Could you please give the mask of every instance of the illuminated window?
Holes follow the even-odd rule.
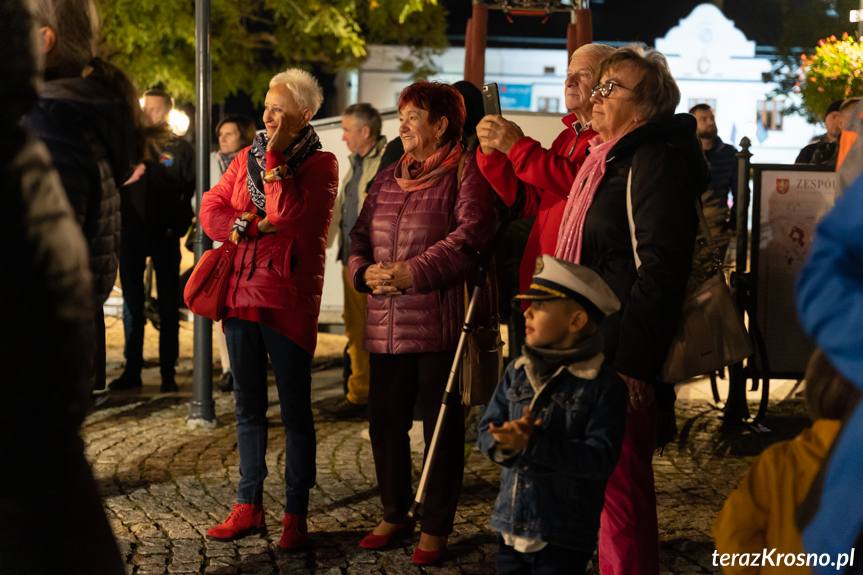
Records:
[[[555,113],[559,112],[560,99],[558,98],[537,97],[538,111],[543,112],[548,112]]]
[[[780,100],[768,100],[757,102],[757,120],[768,130],[773,130],[780,131],[783,129],[782,124],[782,117],[784,109],[784,101]]]

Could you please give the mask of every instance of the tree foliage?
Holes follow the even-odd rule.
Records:
[[[778,84],[777,88],[771,93],[771,97],[788,96],[801,90],[798,84],[801,74],[801,56],[811,52],[821,39],[846,33],[856,36],[856,24],[849,22],[848,15],[852,11],[860,8],[860,0],[767,0],[773,4],[773,11],[782,23],[782,31],[777,47],[777,56],[771,70],[765,77],[765,81]],[[823,119],[823,110],[818,104],[814,109],[806,104],[797,104],[792,100],[788,100],[783,114],[798,114],[806,117],[809,122],[816,123]]]
[[[292,67],[300,67],[322,73],[335,73],[338,69],[356,67],[366,58],[366,43],[402,44],[412,47],[412,55],[407,64],[420,76],[434,72],[429,55],[445,48],[446,13],[436,0],[211,0],[212,101],[217,103],[241,91],[249,94],[256,103],[262,102],[269,80],[276,71]],[[180,100],[194,100],[195,0],[96,0],[100,10],[105,55],[128,74],[140,88],[161,87]]]

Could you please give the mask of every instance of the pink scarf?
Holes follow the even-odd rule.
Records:
[[[456,168],[464,151],[463,145],[457,141],[440,148],[422,163],[417,162],[411,153],[405,153],[398,162],[395,169],[395,178],[403,191],[408,192],[429,188],[437,184],[440,179],[449,171]]]
[[[616,138],[606,142],[602,142],[602,138],[598,135],[591,141],[589,154],[579,170],[568,197],[559,233],[555,251],[555,257],[576,263],[580,263],[583,240],[583,230],[585,219],[598,187],[606,172],[606,160],[609,153],[620,138]]]

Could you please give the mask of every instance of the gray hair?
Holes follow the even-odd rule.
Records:
[[[323,102],[323,91],[317,80],[309,73],[301,69],[293,68],[277,74],[270,81],[269,85],[270,89],[279,84],[283,84],[291,91],[300,110],[306,109],[311,110],[313,116],[317,113]]]
[[[607,58],[616,52],[616,48],[602,44],[586,44],[573,51],[570,61],[577,56],[587,59],[592,77],[593,81],[598,82],[601,63]]]
[[[667,60],[663,54],[655,50],[645,50],[642,46],[633,44],[619,49],[603,61],[600,70],[599,81],[611,70],[627,66],[631,66],[642,72],[642,79],[635,87],[631,88],[639,110],[642,115],[642,120],[649,121],[666,120],[671,118],[680,101],[680,91],[668,67]]]
[[[62,65],[86,65],[95,56],[95,44],[98,37],[99,27],[98,13],[93,0],[31,0],[33,16],[37,27],[47,27],[54,31],[56,38],[55,46],[46,56],[46,66],[51,67]]]
[[[343,112],[343,116],[352,116],[358,118],[364,125],[370,127],[371,136],[375,139],[379,139],[381,134],[382,122],[381,116],[377,109],[370,104],[366,103],[359,103],[348,106]]]

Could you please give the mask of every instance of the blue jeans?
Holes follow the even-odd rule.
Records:
[[[145,320],[144,309],[145,297],[143,279],[147,256],[152,258],[158,289],[158,308],[160,319],[159,352],[161,375],[163,379],[174,379],[175,366],[179,353],[179,314],[178,305],[179,291],[180,247],[178,238],[145,233],[124,231],[121,236],[120,259],[120,275],[124,301],[123,314],[125,341],[126,372],[140,376],[143,363],[143,349]]]
[[[310,403],[311,373],[311,356],[288,338],[263,324],[236,318],[226,318],[223,323],[228,351],[234,377],[235,408],[241,477],[238,487],[237,502],[243,504],[262,504],[263,483],[268,473],[265,461],[268,429],[267,358],[272,362],[279,398],[281,417],[285,432],[285,468],[286,496],[285,513],[305,515],[308,509],[310,489],[314,486],[316,474],[315,460],[316,446],[314,422]]]
[[[547,545],[542,550],[532,553],[522,553],[505,544],[502,535],[498,533],[498,549],[496,561],[497,575],[561,575],[566,574],[583,575],[589,562],[593,556],[593,552],[584,552],[553,545]]]

